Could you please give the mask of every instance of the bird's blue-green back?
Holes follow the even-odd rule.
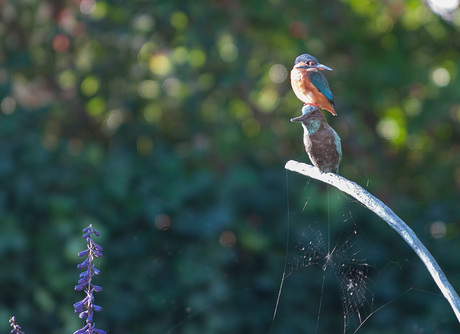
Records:
[[[334,98],[329,86],[328,82],[326,78],[322,73],[315,71],[311,72],[310,71],[308,75],[312,83],[329,101],[333,106],[334,104]]]

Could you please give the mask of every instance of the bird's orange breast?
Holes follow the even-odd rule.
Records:
[[[308,73],[305,69],[293,68],[291,72],[291,85],[293,90],[295,94],[300,100],[306,104],[316,104],[319,108],[324,109],[328,111],[333,115],[337,115],[333,107],[329,101],[312,83],[308,76]]]

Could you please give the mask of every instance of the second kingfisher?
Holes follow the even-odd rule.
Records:
[[[332,70],[332,69],[322,64],[320,64],[316,58],[308,54],[302,54],[296,58],[294,66],[291,72],[291,85],[295,94],[300,100],[306,104],[312,104],[328,111],[333,115],[337,115],[334,109],[334,98],[329,86],[328,82],[325,76],[317,70]]]

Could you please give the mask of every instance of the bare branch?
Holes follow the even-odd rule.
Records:
[[[403,221],[388,207],[382,202],[357,184],[341,176],[331,173],[321,173],[319,169],[310,165],[291,160],[286,163],[285,168],[287,169],[318,180],[333,186],[353,197],[381,218],[400,234],[420,258],[425,265],[444,296],[450,304],[459,322],[460,322],[460,300],[458,295],[447,279],[445,275],[436,261],[427,249],[418,238],[412,229]]]

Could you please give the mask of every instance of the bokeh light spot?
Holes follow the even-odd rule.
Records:
[[[152,73],[161,76],[165,76],[172,72],[173,67],[170,60],[166,55],[161,53],[152,54],[149,60],[149,67]]]
[[[236,60],[238,56],[239,52],[237,46],[231,43],[227,43],[227,44],[222,45],[219,51],[220,51],[220,55],[222,59],[226,62],[232,62]]]
[[[172,57],[173,61],[177,64],[183,64],[187,63],[189,57],[187,49],[184,47],[179,47],[173,50]]]
[[[276,64],[271,67],[269,71],[269,76],[272,82],[277,83],[281,83],[285,81],[288,73],[286,67],[280,64]]]
[[[154,104],[148,104],[143,110],[143,115],[146,121],[150,123],[157,123],[161,118],[162,113],[161,109],[158,105]]]
[[[304,23],[300,21],[296,21],[292,22],[289,28],[289,31],[291,35],[295,38],[299,39],[304,38],[307,34],[307,29]]]
[[[403,104],[405,112],[409,115],[412,116],[417,116],[421,113],[422,107],[421,101],[412,97],[408,97],[408,98],[404,100]]]
[[[393,21],[391,17],[387,15],[380,15],[375,22],[376,23],[376,27],[380,33],[386,33],[390,32],[393,28]]]
[[[236,242],[236,236],[233,232],[229,231],[224,231],[220,234],[219,239],[219,243],[220,243],[222,247],[231,247],[235,246]]]
[[[58,82],[61,88],[65,90],[74,88],[76,84],[76,78],[74,72],[70,70],[65,70],[59,74],[58,78]]]
[[[405,143],[407,135],[405,114],[401,108],[396,106],[388,108],[385,112],[385,116],[378,122],[377,127],[377,131],[381,137],[382,137],[396,145],[399,146]]]
[[[432,74],[432,79],[435,84],[440,87],[446,87],[450,82],[450,75],[448,71],[444,68],[440,67],[441,68],[437,68]]]
[[[106,103],[104,99],[100,97],[94,97],[87,102],[86,107],[87,113],[91,116],[95,117],[100,115],[103,114],[106,108]]]
[[[171,24],[175,29],[180,30],[184,30],[188,25],[188,18],[185,13],[184,13],[180,11],[176,11],[171,14],[170,19]]]
[[[59,34],[53,38],[53,47],[56,52],[62,52],[66,51],[69,47],[70,45],[70,41],[68,37],[64,34]]]
[[[82,14],[88,15],[94,12],[96,8],[96,1],[94,0],[82,0],[80,3],[80,10]]]
[[[5,97],[1,102],[0,107],[2,111],[5,115],[9,115],[13,113],[15,111],[16,107],[16,101],[13,97],[7,96],[9,97]]]
[[[445,223],[441,221],[436,221],[430,224],[430,233],[433,238],[438,239],[443,238],[445,237],[447,228]]]
[[[122,111],[118,109],[113,109],[115,110],[111,110],[108,114],[108,116],[105,122],[105,126],[108,134],[110,135],[114,133],[123,122],[124,120],[124,116]]]
[[[135,17],[133,21],[133,26],[134,30],[142,32],[148,32],[152,30],[154,26],[155,22],[153,17],[150,15],[146,14],[142,14]]]
[[[88,76],[82,81],[80,89],[81,89],[82,94],[88,97],[90,97],[96,94],[99,89],[100,85],[100,80],[96,77],[92,75]]]
[[[240,100],[234,99],[231,103],[229,107],[230,110],[232,115],[234,115],[235,119],[242,120],[246,119],[251,116],[251,113],[249,108],[247,104],[244,102]]]
[[[157,229],[162,230],[166,230],[170,229],[171,225],[171,220],[169,216],[165,214],[160,214],[156,216],[155,219],[154,223]]]
[[[232,62],[236,60],[238,56],[239,52],[239,51],[236,45],[234,44],[232,36],[228,34],[223,34],[219,39],[217,44],[218,44],[219,53],[222,60],[226,62]]]
[[[270,87],[265,87],[267,88],[262,89],[258,96],[257,103],[257,104],[261,110],[265,112],[269,112],[273,110],[278,105],[279,95],[278,97],[278,92],[274,89]]]
[[[391,141],[397,138],[400,134],[400,129],[397,122],[393,119],[389,118],[384,118],[378,122],[377,127],[377,131],[380,135],[382,137],[386,139],[387,140]]]
[[[158,97],[160,93],[160,86],[156,81],[150,80],[143,80],[138,86],[138,92],[140,97],[147,99],[152,99]]]
[[[198,79],[198,83],[199,87],[203,90],[206,90],[212,88],[215,83],[215,78],[213,74],[211,73],[205,73],[201,75],[200,75]]]
[[[200,67],[204,65],[206,61],[206,56],[205,52],[200,49],[194,49],[190,51],[190,65],[195,68]]]

